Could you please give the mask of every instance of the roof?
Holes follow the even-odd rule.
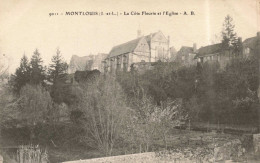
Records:
[[[195,58],[200,57],[202,57],[209,54],[213,54],[218,53],[220,52],[222,48],[222,44],[220,43],[216,44],[210,45],[203,47],[202,46],[199,50],[198,48],[197,56],[196,54]]]
[[[129,53],[134,51],[138,44],[141,39],[145,38],[149,46],[150,46],[151,38],[153,38],[158,32],[154,33],[152,33],[148,35],[135,39],[119,45],[113,47],[109,54],[107,58],[108,58],[116,56],[123,54]]]
[[[193,47],[183,46],[182,46],[178,52],[178,53],[183,52],[188,53],[192,53],[193,51]]]
[[[108,57],[112,57],[127,53],[132,52],[134,51],[137,46],[139,42],[143,37],[142,37],[135,39],[125,43],[118,45],[113,47],[108,56]]]
[[[246,39],[243,43],[243,45],[252,49],[254,49],[256,47],[257,43],[257,37],[253,37]]]
[[[86,56],[80,57],[76,55],[73,55],[71,58],[69,66],[69,70],[73,70],[73,69],[82,71],[86,70],[86,67],[88,63],[88,61],[92,60],[94,58],[91,56]]]

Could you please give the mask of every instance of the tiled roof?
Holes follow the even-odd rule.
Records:
[[[151,38],[155,36],[156,33],[152,33],[152,34],[147,35],[130,41],[113,47],[108,56],[108,58],[116,56],[123,54],[129,53],[134,51],[136,47],[141,39],[145,38],[149,46],[150,46]]]
[[[110,52],[108,57],[112,57],[127,53],[132,52],[134,51],[139,42],[142,38],[143,37],[139,38],[138,38],[122,44],[115,46],[114,46]]]
[[[198,50],[197,55],[194,57],[196,58],[204,56],[209,54],[213,54],[218,53],[220,52],[222,48],[222,44],[220,43],[216,44],[210,45],[203,47],[202,47],[199,49]]]

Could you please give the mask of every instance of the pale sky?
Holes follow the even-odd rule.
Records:
[[[12,65],[9,72],[14,72],[15,68],[19,65],[20,59],[24,53],[30,58],[35,49],[38,48],[46,65],[50,63],[51,57],[55,54],[57,46],[59,47],[65,59],[68,63],[72,55],[82,56],[99,53],[108,53],[113,46],[129,41],[137,37],[137,31],[140,25],[143,34],[146,35],[161,30],[165,36],[170,36],[170,45],[179,50],[181,46],[192,46],[193,43],[197,43],[197,47],[205,46],[214,41],[214,36],[220,34],[225,16],[228,14],[234,18],[235,30],[240,37],[244,40],[249,37],[256,36],[257,31],[260,31],[260,26],[257,5],[260,1],[258,0],[157,0],[76,0],[0,0],[0,55],[3,54],[11,58]],[[49,13],[64,13],[68,11],[80,11],[84,12],[88,11],[99,12],[129,12],[133,11],[140,12],[144,11],[151,12],[173,11],[175,12],[194,11],[196,16],[186,16],[182,15],[174,16],[166,16],[162,15],[150,16],[82,16],[71,16],[59,15],[50,17]]]

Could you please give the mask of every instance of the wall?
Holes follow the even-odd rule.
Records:
[[[151,52],[151,62],[155,62],[159,60],[160,59],[169,58],[169,43],[167,39],[165,37],[161,32],[158,32],[152,39],[150,44],[151,48],[150,50]],[[163,52],[162,56],[159,56],[158,50],[161,49]]]
[[[242,143],[239,139],[235,139],[233,140],[225,142],[227,143],[221,144],[221,145],[216,142],[211,144],[207,147],[203,147],[197,146],[197,148],[196,149],[192,149],[188,147],[179,150],[171,151],[151,152],[135,154],[116,156],[107,157],[91,159],[85,160],[73,161],[63,162],[66,163],[102,163],[106,162],[121,163],[128,163],[128,162],[132,163],[141,162],[145,163],[156,162],[160,163],[161,161],[162,163],[169,162],[205,162],[212,162],[229,160],[234,159],[241,157],[245,153],[245,149],[242,147]]]

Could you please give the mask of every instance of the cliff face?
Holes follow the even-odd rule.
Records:
[[[69,73],[75,73],[77,71],[93,70],[96,69],[102,72],[103,72],[102,60],[104,60],[107,55],[108,54],[101,53],[100,54],[94,55],[92,55],[80,57],[76,55],[73,55],[70,61],[69,68]]]

